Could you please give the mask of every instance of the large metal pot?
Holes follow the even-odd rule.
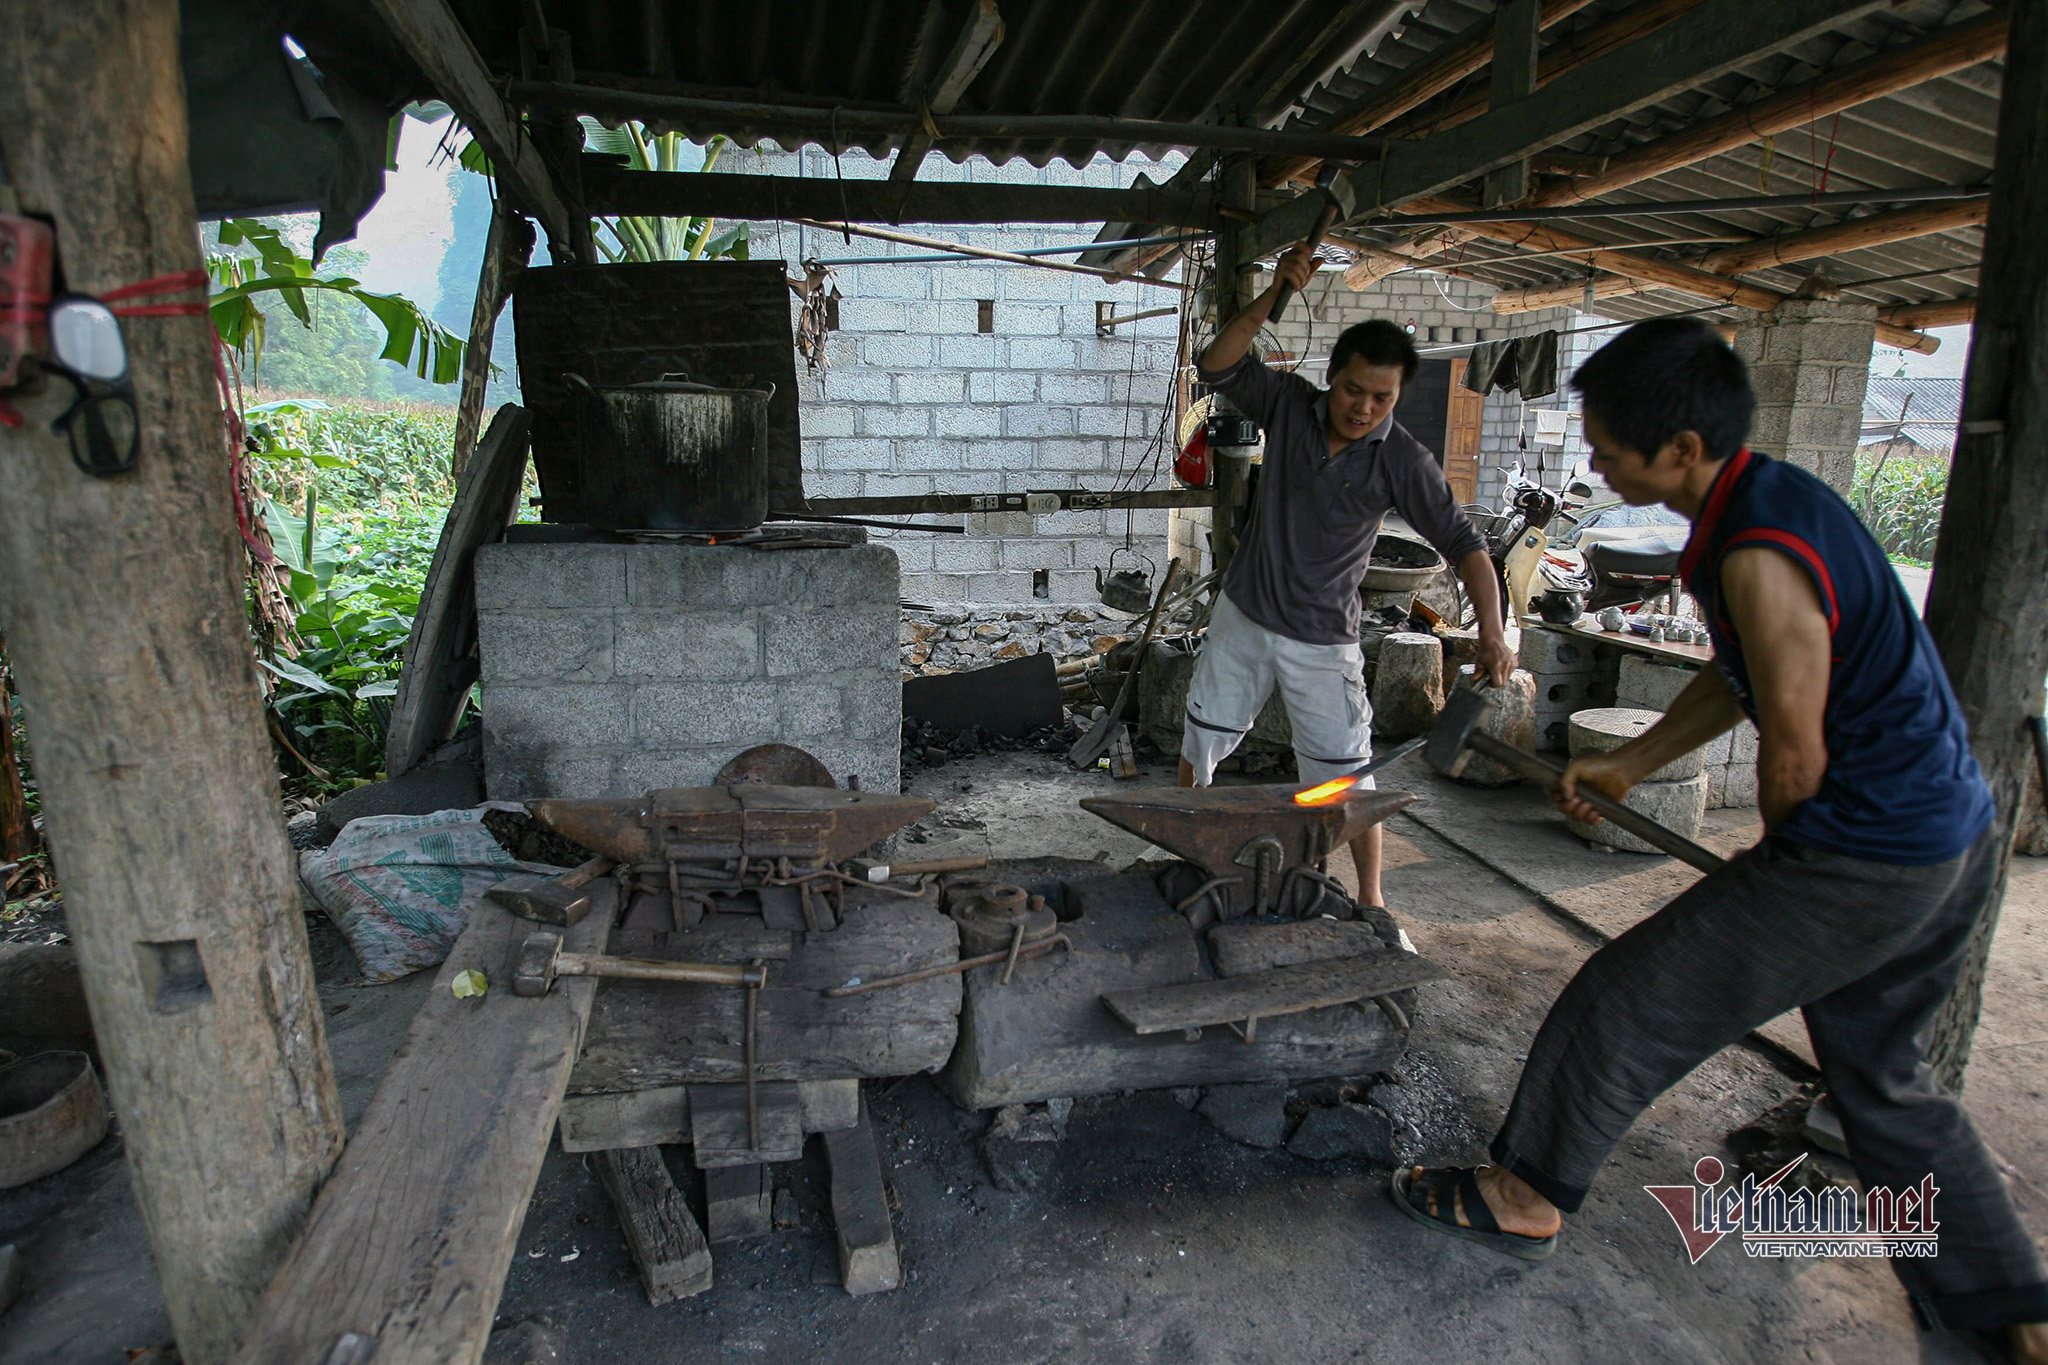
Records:
[[[724,389],[691,382],[686,374],[670,374],[657,381],[600,389],[577,374],[565,375],[575,397],[580,450],[581,508],[584,520],[603,529],[714,532],[748,530],[761,524],[767,511],[767,410],[774,389]]]

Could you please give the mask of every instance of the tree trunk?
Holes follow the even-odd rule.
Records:
[[[183,1359],[201,1365],[225,1360],[289,1247],[344,1136],[253,662],[208,319],[172,315],[124,321],[141,441],[136,471],[104,479],[81,473],[51,422],[71,400],[71,384],[53,376],[9,394],[27,422],[0,434],[0,613],[35,749],[46,825],[133,1182]],[[201,265],[189,174],[177,0],[4,0],[0,14],[0,150],[24,211],[53,221],[64,289],[95,294]]]
[[[526,266],[535,241],[531,223],[501,203],[494,206],[473,306],[471,327],[464,355],[454,443],[451,461],[451,476],[459,486],[480,435],[497,321],[516,279]]]
[[[2025,723],[2043,709],[2043,676],[2048,668],[2048,475],[2048,264],[2034,240],[2048,208],[2048,8],[2030,3],[2013,8],[1982,272],[1983,277],[1959,432],[1928,601],[1927,620],[1968,722],[1975,754],[1997,799],[1996,836],[2007,859],[2027,766],[2034,761]],[[1956,990],[1937,1018],[1930,1060],[1945,1085],[1960,1090],[1980,1011],[1986,966],[2005,886],[2005,867],[1982,914]]]

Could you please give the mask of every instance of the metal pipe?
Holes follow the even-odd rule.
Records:
[[[1177,245],[1208,240],[1209,234],[1198,233],[1032,248],[1018,248],[1009,254],[1021,256],[1049,256],[1157,245]],[[886,256],[844,257],[819,260],[817,264],[833,267],[881,264],[934,263],[979,259],[962,253],[951,252],[916,256]]]

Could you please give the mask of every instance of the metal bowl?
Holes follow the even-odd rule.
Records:
[[[1376,540],[1372,554],[1373,561],[1361,583],[1361,591],[1378,592],[1417,591],[1446,567],[1443,557],[1427,543],[1403,536],[1382,533]]]
[[[100,1142],[107,1132],[110,1113],[87,1054],[67,1051],[39,1054],[0,1067],[0,1189],[12,1188],[65,1168]]]

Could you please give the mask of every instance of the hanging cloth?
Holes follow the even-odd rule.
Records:
[[[1464,388],[1481,394],[1495,391],[1517,392],[1525,400],[1544,397],[1558,390],[1557,331],[1547,331],[1513,340],[1478,343],[1471,352],[1463,378]]]

